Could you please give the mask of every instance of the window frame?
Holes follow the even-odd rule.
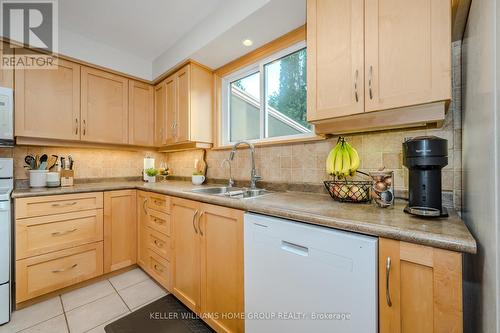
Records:
[[[288,47],[282,49],[266,57],[226,75],[221,78],[221,123],[219,135],[219,141],[222,146],[230,146],[236,142],[231,141],[230,132],[230,94],[231,84],[236,81],[256,73],[260,73],[260,108],[259,139],[245,140],[255,144],[263,144],[284,141],[297,141],[314,139],[318,137],[315,133],[313,124],[311,124],[311,133],[304,133],[273,137],[266,137],[268,126],[266,93],[265,74],[265,65],[266,65],[299,51],[307,48],[306,41],[301,41]]]

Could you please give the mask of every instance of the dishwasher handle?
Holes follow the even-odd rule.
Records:
[[[288,252],[298,255],[303,256],[308,256],[309,254],[309,248],[301,245],[283,240],[281,242],[281,249]]]

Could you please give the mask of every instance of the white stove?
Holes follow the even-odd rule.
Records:
[[[11,200],[10,196],[13,189],[13,158],[0,158],[0,324],[4,324],[10,320],[11,308],[11,258],[12,254],[11,249],[12,245],[11,236],[12,232],[11,209]]]

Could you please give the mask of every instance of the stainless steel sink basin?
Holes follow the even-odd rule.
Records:
[[[227,197],[241,199],[258,197],[270,193],[270,192],[264,189],[254,189],[234,187],[221,186],[223,187],[218,187],[200,188],[192,189],[191,192],[198,193],[221,196],[225,196]]]

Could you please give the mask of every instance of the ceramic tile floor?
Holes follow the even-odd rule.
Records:
[[[14,312],[10,322],[0,327],[0,333],[8,332],[13,333],[17,332],[28,333],[81,333],[85,332],[104,333],[104,326],[140,307],[145,305],[167,294],[165,290],[158,285],[147,275],[138,268],[95,283]]]

